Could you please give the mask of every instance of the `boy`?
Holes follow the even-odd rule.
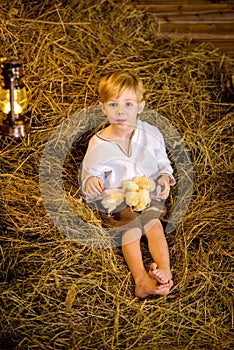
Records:
[[[172,175],[173,171],[166,153],[163,137],[157,128],[146,122],[140,121],[138,117],[146,105],[143,99],[144,87],[139,77],[127,72],[117,72],[102,79],[99,86],[100,102],[110,124],[91,138],[82,166],[82,185],[87,201],[96,201],[100,209],[100,213],[105,224],[109,227],[115,228],[117,232],[122,233],[122,249],[124,257],[135,281],[135,295],[143,299],[151,294],[158,295],[167,295],[173,284],[170,263],[168,247],[162,226],[156,211],[153,207],[143,210],[141,214],[135,212],[126,206],[120,206],[110,217],[100,205],[100,199],[106,191],[121,188],[124,180],[131,180],[135,177],[143,176],[153,179],[161,189],[157,199],[164,200],[169,196],[170,185],[174,185],[175,181]],[[145,271],[140,246],[140,241],[142,234],[146,235],[150,253],[153,259],[149,272]]]

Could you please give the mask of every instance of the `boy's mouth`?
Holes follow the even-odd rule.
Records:
[[[118,123],[122,123],[126,122],[126,119],[117,119],[116,122]]]

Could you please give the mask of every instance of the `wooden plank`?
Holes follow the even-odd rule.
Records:
[[[185,5],[181,6],[175,5],[164,5],[156,6],[154,5],[149,8],[142,5],[144,9],[148,12],[152,13],[158,20],[161,23],[171,22],[176,23],[182,23],[186,22],[190,23],[193,22],[197,23],[201,22],[212,23],[219,23],[226,22],[233,23],[233,32],[234,30],[234,0],[232,4],[217,4],[193,5]]]
[[[158,30],[162,32],[171,33],[199,33],[218,34],[216,33],[222,34],[220,33],[227,34],[234,33],[233,23],[227,23],[229,22],[221,23],[189,23],[186,22],[182,23],[168,23],[166,22],[162,23],[158,21],[159,26]]]
[[[214,33],[216,34],[206,33],[197,33],[193,32],[187,33],[183,32],[179,33],[158,32],[154,34],[157,36],[155,37],[166,38],[174,38],[172,37],[179,38],[184,38],[191,39],[202,40],[207,41],[205,40],[212,41],[220,42],[223,41],[227,42],[229,41],[233,43],[234,41],[234,33],[228,34],[220,34]]]
[[[133,0],[136,4],[141,5],[160,5],[165,4],[162,6],[173,5],[204,5],[209,4],[207,5],[212,5],[219,4],[217,5],[229,4],[233,4],[233,0],[216,0],[218,1],[212,0]]]
[[[164,15],[157,13],[153,13],[153,14],[157,19],[160,23],[169,23],[167,22],[176,23],[204,23],[202,22],[209,23],[227,23],[227,22],[233,25],[233,31],[234,29],[234,10],[233,12],[223,13],[221,13],[223,14],[210,12],[205,14],[198,13],[194,14],[187,13],[175,14],[170,14],[172,13],[167,14],[165,13]]]
[[[178,4],[170,4],[162,5],[162,3],[157,5],[153,4],[154,5],[149,5],[145,4],[139,5],[134,2],[135,6],[138,10],[145,10],[148,12],[158,13],[173,12],[191,12],[195,13],[195,12],[216,11],[233,11],[234,5],[234,3],[226,4],[217,3],[211,4],[190,4],[184,4],[184,3],[180,5]]]

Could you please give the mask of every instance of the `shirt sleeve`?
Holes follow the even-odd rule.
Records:
[[[169,159],[167,155],[166,150],[164,139],[162,135],[161,136],[160,144],[159,161],[159,171],[157,179],[163,175],[168,175],[170,179],[170,186],[175,185],[176,182],[174,176],[171,174],[173,174],[173,170]]]
[[[87,180],[92,176],[96,176],[100,178],[104,184],[105,174],[102,159],[104,157],[100,157],[101,154],[100,151],[95,150],[98,146],[96,139],[96,137],[95,136],[90,139],[87,151],[83,160],[82,165],[81,178],[82,192],[85,193],[85,189]]]
[[[173,173],[173,169],[167,154],[166,149],[165,142],[162,134],[158,129],[157,127],[150,125],[150,128],[152,128],[151,132],[153,131],[154,134],[156,138],[157,143],[156,141],[157,146],[155,149],[155,157],[157,160],[158,169],[156,178],[155,180],[159,179],[162,175],[168,175],[170,179],[170,185],[172,186],[176,184],[175,177],[174,179]]]

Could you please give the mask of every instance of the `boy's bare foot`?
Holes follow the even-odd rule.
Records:
[[[160,295],[164,296],[168,294],[170,290],[173,285],[173,280],[168,281],[167,283],[161,284],[157,286],[157,294]]]
[[[156,290],[157,292],[156,285],[156,281],[150,278],[150,277],[147,273],[143,274],[145,275],[138,280],[134,282],[136,283],[135,290],[135,294],[137,297],[144,298],[151,294],[155,294]]]
[[[171,281],[172,277],[172,275],[170,269],[158,268],[156,263],[152,263],[150,267],[149,274],[149,276],[153,279],[157,281],[161,284],[163,285],[166,284]]]
[[[161,284],[157,284],[157,280],[150,278],[149,274],[146,273],[139,281],[136,281],[135,294],[136,296],[140,298],[144,298],[150,295],[166,295],[170,292],[169,291],[173,284],[172,280],[167,282],[168,283]]]

